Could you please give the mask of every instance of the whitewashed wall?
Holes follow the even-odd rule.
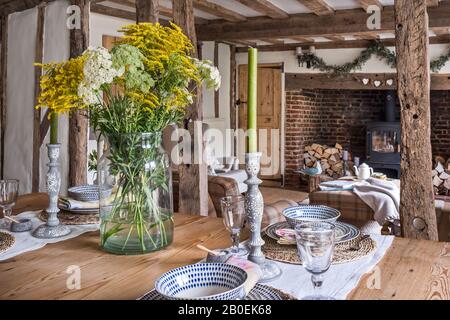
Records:
[[[22,12],[11,14],[8,21],[7,102],[7,119],[5,137],[5,177],[20,179],[20,194],[31,192],[32,186],[32,170],[33,130],[34,96],[34,71],[37,18],[37,9],[33,8]],[[66,9],[68,5],[68,1],[57,1],[49,4],[46,10],[44,30],[44,62],[59,62],[67,59],[69,50],[69,32],[66,26]],[[61,156],[62,189],[63,194],[67,190],[68,167],[68,124],[67,117],[61,117],[59,125],[59,141],[62,145]],[[40,166],[40,190],[45,192],[45,175],[47,171],[46,163],[48,162],[47,151],[45,145],[49,139],[48,134],[41,149]]]
[[[34,82],[34,67],[33,67],[35,52],[36,9],[31,9],[23,12],[10,14],[8,24],[8,50],[7,73],[7,97],[4,164],[5,172],[5,178],[14,178],[20,180],[20,194],[31,191],[32,176],[31,174],[32,168],[33,126]]]

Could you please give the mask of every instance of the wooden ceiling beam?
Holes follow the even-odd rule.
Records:
[[[345,40],[345,36],[329,36],[325,37],[325,38],[331,41],[343,41]]]
[[[216,16],[224,19],[228,21],[237,22],[241,21],[245,21],[248,19],[244,16],[234,11],[228,9],[215,3],[210,2],[206,0],[193,0],[193,4],[195,8],[202,11]]]
[[[439,0],[427,0],[427,6],[430,7],[438,7],[439,5]]]
[[[378,1],[380,0],[357,0],[357,1],[364,11],[367,11],[369,7],[369,6],[373,6],[373,5],[377,6],[381,9],[383,9],[383,5]]]
[[[261,38],[257,40],[263,41],[267,43],[274,44],[284,44],[284,40],[272,38]]]
[[[374,30],[367,29],[367,13],[359,9],[337,10],[334,15],[326,16],[318,16],[314,14],[295,14],[286,19],[282,22],[266,17],[257,17],[236,23],[220,21],[212,21],[208,24],[208,28],[203,28],[198,30],[199,39],[203,41],[216,40],[240,39],[247,40],[264,38],[270,38],[319,37],[353,35],[374,34]],[[445,1],[440,3],[439,8],[429,7],[428,10],[430,29],[439,28],[450,27],[450,2]],[[381,13],[381,28],[375,33],[394,33],[395,26],[393,6],[385,7]]]
[[[257,46],[258,50],[262,52],[285,51],[294,51],[297,47],[301,47],[306,49],[313,45],[317,49],[335,49],[356,48],[360,48],[362,49],[367,47],[371,44],[371,40],[341,40],[343,41],[331,42],[321,42],[305,41],[301,43],[288,43],[277,45],[263,45]],[[450,35],[444,35],[442,36],[430,37],[430,44],[446,44],[450,43]],[[395,39],[383,39],[379,41],[386,46],[391,47],[395,46]],[[246,52],[243,48],[237,48],[237,53]]]
[[[6,1],[1,1],[0,6],[0,16],[9,14],[29,9],[35,7],[41,3],[44,2],[50,3],[56,0],[25,0],[27,1],[21,0],[4,0]]]
[[[229,42],[234,44],[241,45],[248,47],[256,47],[258,46],[256,42],[252,41],[244,40],[239,40],[231,39]]]
[[[90,7],[90,11],[94,13],[111,16],[113,17],[125,19],[135,21],[136,19],[136,14],[133,12],[121,9],[109,7],[101,4],[94,4],[92,3]]]
[[[246,6],[273,19],[284,19],[289,18],[289,14],[285,11],[270,2],[271,1],[265,0],[235,0]]]
[[[443,28],[434,28],[430,29],[438,36],[442,36],[447,35],[450,33],[450,29],[449,27],[445,27]]]
[[[308,42],[314,43],[314,39],[306,37],[296,36],[293,36],[289,37],[289,39],[301,42],[302,43],[306,42],[310,43]]]
[[[107,1],[103,0],[101,1],[96,1],[95,5],[91,1],[91,7],[91,11],[97,13],[121,18],[135,20],[130,18],[135,15],[134,12],[107,6],[100,3]],[[166,24],[169,19],[172,19],[173,13],[173,9],[160,5],[159,4],[158,9],[160,15],[165,16],[159,19],[161,24]],[[135,9],[135,0],[106,0],[111,2]],[[209,20],[200,17],[196,17],[195,20],[196,24],[205,24],[209,22]],[[93,6],[95,10],[92,10]],[[160,21],[164,19],[166,21]]]
[[[327,4],[324,0],[296,0],[299,2],[317,15],[321,16],[322,15],[329,15],[334,13],[334,9]]]

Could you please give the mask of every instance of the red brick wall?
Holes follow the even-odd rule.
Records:
[[[338,142],[350,150],[353,155],[365,157],[366,127],[369,122],[384,120],[385,92],[376,90],[296,90],[286,92],[285,156],[286,164],[285,181],[287,185],[298,185],[298,175],[292,172],[303,165],[303,154],[304,146],[315,142],[325,144],[332,145]],[[431,95],[432,127],[432,137],[433,154],[450,157],[450,92],[442,91],[433,91]]]
[[[446,159],[450,157],[450,91],[432,91],[431,94],[431,140],[433,151],[433,155],[435,156],[439,155],[445,157]]]

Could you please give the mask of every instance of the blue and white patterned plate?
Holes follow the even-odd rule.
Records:
[[[350,224],[345,223],[341,222],[335,222],[336,232],[336,243],[340,243],[355,239],[357,237],[361,234],[358,228]],[[279,229],[286,229],[290,228],[289,222],[280,222],[271,225],[266,228],[265,232],[267,236],[278,241],[280,238],[276,232]]]
[[[166,299],[173,300],[183,300],[187,299],[196,300],[235,300],[244,298],[245,295],[244,284],[248,276],[246,271],[234,265],[221,263],[198,263],[177,268],[169,271],[162,275],[155,283],[155,290]]]
[[[245,300],[287,300],[278,292],[272,288],[266,285],[260,284],[256,284],[255,286],[245,298]],[[165,300],[164,296],[160,295],[156,290],[152,290],[137,300]]]
[[[340,216],[340,212],[336,209],[329,207],[321,205],[301,205],[284,209],[282,213],[286,220],[291,226],[293,228],[295,228],[295,225],[302,222],[315,221],[320,221],[333,223],[337,221]]]

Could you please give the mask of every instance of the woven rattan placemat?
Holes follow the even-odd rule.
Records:
[[[358,260],[370,254],[375,251],[377,246],[375,241],[371,237],[361,240],[359,250],[355,251],[348,249],[355,243],[361,239],[359,238],[336,245],[335,251],[332,264],[338,264]],[[298,254],[297,247],[294,245],[281,245],[277,243],[277,241],[263,234],[263,240],[266,242],[262,249],[266,257],[266,258],[277,261],[294,264],[301,264]]]
[[[78,225],[95,224],[99,223],[99,214],[93,214],[89,215],[85,214],[77,214],[61,210],[58,214],[58,218],[62,224],[67,225]],[[38,216],[43,222],[47,221],[48,215],[45,211],[42,211]]]
[[[7,250],[12,247],[15,242],[15,237],[12,235],[8,233],[2,232],[0,232],[0,253],[1,253]]]
[[[267,285],[261,284],[257,284],[253,290],[249,294],[245,300],[265,300],[270,298],[270,297],[274,298],[274,294],[276,300],[299,300],[294,297],[280,290]],[[137,300],[164,300],[164,297],[159,294],[155,289],[153,289]]]

